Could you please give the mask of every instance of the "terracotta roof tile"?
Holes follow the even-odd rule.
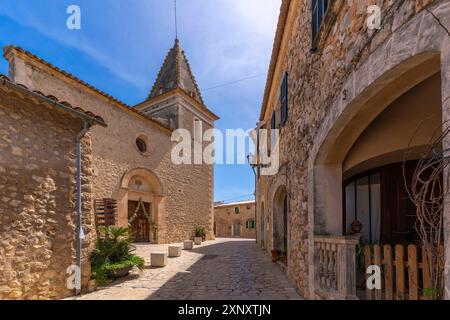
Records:
[[[9,50],[13,49],[39,62],[57,72],[62,74],[68,78],[75,81],[80,84],[86,87],[100,95],[105,97],[121,107],[128,109],[128,110],[160,127],[171,132],[173,131],[173,129],[154,119],[144,114],[132,107],[91,85],[68,72],[59,68],[28,51],[22,48],[17,46],[10,45],[3,48],[5,55]],[[38,93],[42,95],[41,91]]]
[[[52,95],[45,95],[41,92],[36,90],[31,90],[26,86],[22,84],[14,82],[8,77],[6,75],[0,74],[0,80],[1,78],[0,85],[4,85],[8,83],[15,87],[23,89],[27,91],[31,94],[37,95],[48,100],[50,100],[56,103],[64,106],[83,114],[92,119],[95,119],[97,123],[106,126],[106,124],[103,118],[89,111],[85,111],[81,108],[77,107],[74,107],[68,103],[64,101],[62,102],[58,100],[58,98]]]

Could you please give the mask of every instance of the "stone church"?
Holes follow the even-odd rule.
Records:
[[[2,154],[0,158],[0,200],[0,298],[57,298],[71,294],[65,287],[65,274],[67,267],[74,263],[75,249],[75,178],[74,157],[75,135],[70,132],[79,132],[83,127],[80,119],[88,119],[92,125],[83,143],[83,183],[82,188],[83,210],[83,267],[88,268],[88,256],[95,243],[96,227],[100,224],[131,225],[136,242],[166,243],[179,242],[193,237],[195,227],[205,227],[207,239],[214,239],[213,190],[213,165],[175,165],[171,158],[172,148],[177,142],[172,136],[175,129],[187,129],[194,138],[194,128],[211,129],[218,118],[205,104],[188,61],[178,39],[167,55],[148,97],[137,106],[129,106],[27,51],[13,46],[4,47],[4,56],[9,63],[9,75],[2,78],[5,88],[0,99],[0,137]],[[54,228],[43,234],[47,219],[39,222],[39,212],[51,212]],[[36,192],[47,200],[51,200],[50,209],[43,207],[43,201],[36,198]],[[90,270],[83,269],[83,284],[88,280]],[[24,262],[21,256],[29,256],[32,251],[33,257]],[[12,98],[14,91],[11,87],[23,93]],[[51,132],[38,128],[55,128]],[[21,116],[21,109],[30,104]],[[30,96],[26,102],[24,96]]]

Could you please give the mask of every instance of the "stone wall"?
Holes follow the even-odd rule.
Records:
[[[273,109],[279,108],[278,97],[281,76],[286,71],[289,75],[289,117],[285,127],[281,129],[280,154],[281,169],[277,175],[269,177],[260,177],[258,185],[258,206],[264,202],[265,210],[264,214],[269,217],[270,225],[268,234],[272,234],[272,203],[276,186],[285,183],[289,196],[289,230],[288,276],[298,287],[302,295],[309,297],[314,296],[310,289],[312,284],[311,269],[313,257],[310,249],[314,226],[319,221],[314,221],[314,214],[319,203],[314,203],[315,197],[311,182],[314,178],[311,166],[320,146],[317,142],[325,124],[329,128],[335,119],[334,115],[343,111],[342,98],[346,105],[351,105],[352,99],[369,83],[370,77],[377,79],[379,70],[394,67],[404,55],[403,50],[409,46],[409,42],[416,41],[410,45],[421,44],[412,34],[406,34],[395,40],[405,42],[390,50],[391,35],[412,23],[417,27],[415,37],[421,31],[430,42],[430,50],[440,48],[435,44],[445,39],[445,25],[449,28],[445,5],[446,1],[421,0],[413,1],[362,1],[358,0],[334,1],[328,12],[318,43],[317,50],[312,52],[311,25],[311,0],[292,0],[289,11],[293,16],[288,17],[284,34],[286,38],[282,45],[278,61],[279,65],[273,76],[273,91],[266,105],[267,109],[262,120],[269,124]],[[382,29],[378,31],[366,30],[367,6],[377,3],[382,8]],[[376,51],[379,65],[366,63]],[[370,64],[370,70],[360,70],[357,77],[350,77],[351,73]],[[270,251],[272,244],[269,237],[265,240],[266,248]],[[386,59],[392,54],[392,64],[386,66]],[[438,30],[426,37],[427,30]],[[347,90],[352,84],[355,89]],[[435,18],[431,13],[435,9]]]
[[[164,195],[164,200],[161,208],[163,216],[159,217],[158,232],[158,242],[163,243],[177,242],[194,237],[195,226],[204,226],[207,230],[207,239],[213,239],[213,166],[201,165],[183,165],[177,166],[171,162],[171,153],[173,144],[171,140],[171,131],[162,127],[130,110],[125,106],[89,88],[34,59],[24,54],[15,54],[6,57],[15,65],[13,76],[16,82],[25,84],[32,89],[57,96],[60,100],[64,100],[102,117],[108,125],[108,128],[92,128],[93,165],[94,177],[94,199],[109,198],[119,199],[122,178],[129,172],[135,169],[146,169],[156,176],[162,184]],[[142,135],[148,136],[148,150],[147,154],[141,154],[135,145],[136,138]],[[188,114],[181,121],[193,123]],[[128,212],[118,212],[125,217]]]
[[[76,264],[76,220],[76,137],[83,127],[82,120],[63,113],[52,107],[37,104],[16,95],[12,91],[6,92],[0,89],[0,299],[43,299],[67,297],[74,293],[66,288],[66,268]],[[82,143],[83,159],[83,224],[86,237],[83,243],[83,287],[90,278],[90,265],[87,258],[95,239],[92,207],[91,140],[87,136]]]
[[[250,229],[246,227],[246,222],[250,219],[255,220],[255,203],[247,203],[245,204],[235,204],[237,205],[230,204],[218,206],[214,207],[215,233],[216,237],[233,237],[232,230],[232,226],[235,221],[239,220],[241,224],[241,238],[256,239],[256,228]],[[239,214],[234,213],[237,206],[240,210]]]

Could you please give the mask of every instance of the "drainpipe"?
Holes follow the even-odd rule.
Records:
[[[76,202],[77,214],[76,218],[77,222],[76,226],[77,238],[76,256],[78,271],[76,274],[76,295],[79,295],[81,292],[81,270],[82,265],[81,261],[82,245],[82,241],[84,237],[82,226],[82,192],[81,181],[82,177],[81,152],[81,141],[86,134],[89,130],[91,126],[90,122],[85,118],[83,119],[84,125],[83,130],[77,135],[76,142],[76,165],[77,169],[76,176],[77,196]]]

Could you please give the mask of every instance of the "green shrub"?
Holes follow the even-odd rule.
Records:
[[[104,284],[108,282],[108,271],[117,270],[123,268],[130,268],[137,267],[143,270],[145,261],[141,258],[131,253],[135,251],[135,248],[132,244],[132,238],[129,228],[117,227],[99,227],[99,236],[96,243],[96,248],[92,253],[90,257],[93,278],[97,281],[98,284]]]
[[[195,237],[202,237],[204,240],[206,236],[206,232],[204,227],[196,227],[195,230]]]

